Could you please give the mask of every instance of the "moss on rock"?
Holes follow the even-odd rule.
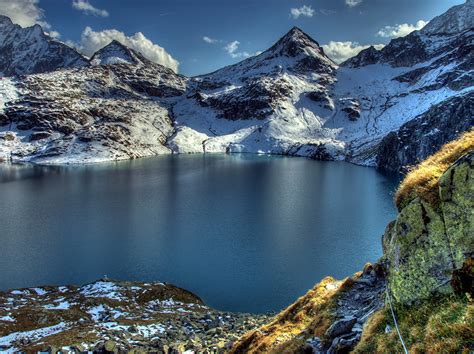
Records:
[[[460,268],[467,257],[472,256],[474,252],[474,151],[461,159],[446,172],[440,179],[440,189],[441,207],[446,228],[446,232],[453,255],[455,268]]]
[[[416,198],[407,204],[400,212],[396,220],[387,227],[383,240],[384,252],[384,257],[388,264],[388,283],[396,302],[408,303],[430,297],[434,292],[449,293],[453,290],[450,284],[454,270],[461,268],[466,259],[472,256],[474,245],[474,152],[463,157],[443,174],[439,181],[440,205],[433,205],[420,198]]]

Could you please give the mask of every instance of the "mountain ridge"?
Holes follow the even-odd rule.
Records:
[[[0,155],[7,159],[48,163],[100,161],[148,156],[157,153],[249,152],[311,157],[317,159],[342,160],[391,170],[415,163],[431,151],[428,146],[412,145],[414,152],[400,162],[403,166],[384,163],[381,154],[388,150],[379,147],[384,138],[437,105],[441,111],[453,96],[462,99],[472,90],[473,74],[472,31],[461,26],[462,32],[454,34],[425,34],[418,30],[405,37],[394,39],[383,49],[368,48],[339,66],[326,56],[319,43],[295,26],[264,52],[208,74],[187,78],[146,60],[141,54],[115,41],[96,52],[85,67],[64,69],[72,79],[70,84],[59,71],[30,75],[24,80],[5,79],[0,85],[0,93],[7,104],[0,117]],[[133,134],[128,126],[138,120],[145,131],[155,131],[154,121],[166,122],[159,139],[149,139],[158,150],[143,147],[133,152],[128,149],[144,137]],[[123,122],[123,112],[106,104],[111,112],[104,112],[98,104],[117,102],[132,99],[139,116]],[[435,18],[443,26],[462,17],[459,13],[472,11],[472,0]],[[63,89],[70,101],[66,102],[59,97],[54,80],[62,82]],[[151,120],[144,116],[150,105],[160,107]],[[438,146],[457,132],[436,136]],[[109,129],[115,130],[122,125],[124,133],[107,136]],[[90,117],[79,123],[70,117]],[[91,159],[76,151],[91,151]],[[96,125],[108,128],[100,133],[95,129]],[[57,99],[60,105],[46,103]],[[157,80],[148,76],[156,71]],[[36,87],[42,87],[44,92],[38,93]],[[87,138],[82,135],[84,129],[88,131]],[[81,104],[81,97],[90,103]],[[59,141],[64,148],[56,149]],[[411,124],[413,130],[422,129]],[[112,145],[104,142],[113,139]],[[398,143],[397,149],[405,148]]]

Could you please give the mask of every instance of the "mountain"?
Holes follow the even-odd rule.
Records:
[[[179,152],[254,152],[299,155],[319,157],[327,152],[320,149],[320,144],[328,139],[317,131],[323,125],[321,116],[330,114],[333,103],[328,93],[330,85],[334,83],[337,65],[328,58],[317,42],[297,28],[293,28],[274,45],[269,49],[260,54],[207,75],[192,78],[189,83],[186,99],[181,100],[172,110],[176,121],[176,133],[169,139],[169,144],[172,149]],[[333,149],[335,156],[340,149],[336,145]]]
[[[393,40],[382,49],[368,48],[339,66],[327,57],[319,44],[298,28],[293,28],[266,51],[209,74],[188,78],[147,60],[139,53],[115,41],[95,53],[88,64],[64,70],[32,75],[20,80],[9,78],[0,81],[0,96],[6,107],[0,106],[0,156],[25,161],[40,161],[45,163],[95,161],[130,158],[164,153],[241,152],[293,155],[328,160],[342,160],[383,169],[400,171],[424,158],[445,142],[472,126],[473,38],[472,18],[473,0],[469,1],[432,20],[424,29]],[[41,32],[36,37],[40,44],[46,36]],[[17,31],[40,31],[39,26]]]
[[[347,92],[354,96],[356,100],[365,102],[365,109],[361,114],[361,121],[366,125],[367,135],[359,139],[351,140],[351,146],[348,150],[349,159],[358,162],[370,161],[371,166],[375,164],[380,168],[398,171],[409,165],[415,164],[433,153],[444,143],[452,139],[460,132],[474,125],[472,99],[474,54],[473,1],[469,0],[465,4],[453,7],[444,14],[435,18],[422,30],[413,32],[405,37],[395,39],[378,52],[374,47],[366,49],[344,63],[339,70],[339,88],[347,86]],[[410,153],[404,150],[407,145],[400,140],[393,140],[394,136],[411,136],[420,136],[423,131],[425,138],[410,141]],[[440,112],[452,112],[453,101],[462,106],[451,115],[443,114],[444,120],[440,119]],[[398,154],[398,162],[390,161],[394,154]],[[435,117],[431,114],[434,110],[438,113]],[[381,141],[389,133],[388,137]]]
[[[90,61],[92,65],[97,65],[120,64],[138,64],[151,63],[140,54],[129,48],[114,39],[113,41],[98,51],[91,57]]]
[[[169,110],[175,100],[185,92],[187,79],[160,65],[146,61],[135,64],[94,65],[26,76],[20,81],[8,78],[0,80],[0,97],[5,97],[6,105],[0,109],[0,154],[13,160],[49,163],[92,162],[134,158],[172,152],[165,145],[167,138],[173,131],[173,125]],[[105,50],[95,56],[106,61],[112,57],[106,57]]]
[[[55,40],[43,32],[42,28],[38,25],[25,28],[15,24],[7,17],[0,15],[0,76],[8,76],[28,74],[52,71],[61,68],[76,67],[80,67],[88,65],[88,60],[72,48],[60,42]]]

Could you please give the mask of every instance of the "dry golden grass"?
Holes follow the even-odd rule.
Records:
[[[412,307],[397,307],[396,313],[401,332],[410,353],[457,353],[468,352],[474,345],[474,304],[465,297],[447,296],[428,301]],[[394,353],[403,351],[394,326],[393,321],[388,309],[381,310],[372,316],[365,325],[361,340],[354,350],[355,353],[381,352]],[[388,323],[393,329],[390,333],[385,333],[385,328]]]
[[[306,294],[276,316],[274,320],[268,324],[243,336],[235,345],[232,349],[230,353],[293,353],[303,346],[307,338],[317,336],[322,336],[333,321],[336,295],[345,287],[345,282],[337,282],[332,278],[328,277],[324,279]]]
[[[474,150],[474,128],[472,130],[463,134],[455,140],[446,144],[436,153],[426,159],[409,172],[398,188],[395,197],[395,202],[399,210],[403,209],[410,201],[418,197],[426,201],[435,206],[439,204],[439,198],[438,183],[439,179],[442,175],[454,162],[467,153]]]

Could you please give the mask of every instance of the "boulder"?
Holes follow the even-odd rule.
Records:
[[[343,334],[349,333],[352,329],[354,325],[357,321],[356,317],[350,316],[352,317],[346,317],[335,322],[330,326],[326,332],[325,336],[328,338],[335,338]]]

